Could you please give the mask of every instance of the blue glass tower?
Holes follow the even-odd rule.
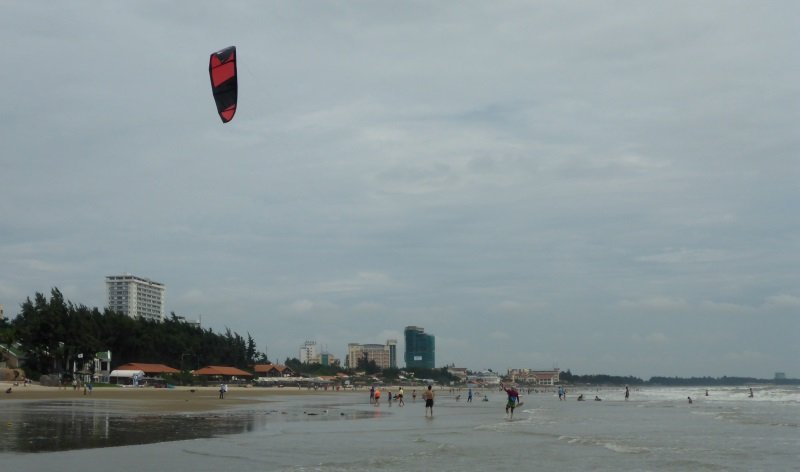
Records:
[[[435,368],[435,338],[433,335],[425,334],[423,328],[415,326],[409,326],[405,328],[405,364],[407,368],[426,368],[431,369]]]

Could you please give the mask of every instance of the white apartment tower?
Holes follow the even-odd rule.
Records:
[[[108,297],[108,308],[112,310],[132,317],[161,322],[165,315],[165,284],[128,274],[113,276],[106,276],[106,282]]]
[[[316,362],[318,358],[317,347],[315,341],[305,341],[304,345],[300,347],[299,352],[299,359],[302,363],[306,364]]]

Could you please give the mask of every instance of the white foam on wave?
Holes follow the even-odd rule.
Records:
[[[615,452],[629,454],[638,454],[645,453],[649,452],[649,449],[645,447],[638,447],[620,444],[611,442],[601,444],[606,448]]]
[[[687,402],[687,396],[698,402],[736,402],[740,401],[761,402],[777,402],[800,403],[800,386],[753,386],[753,397],[749,398],[750,388],[738,386],[734,387],[724,386],[699,387],[692,386],[690,387],[645,387],[632,392],[630,400],[638,402],[665,401]],[[705,395],[708,390],[709,396]]]
[[[639,454],[651,452],[649,448],[623,444],[606,440],[576,436],[568,436],[565,435],[557,437],[560,441],[565,441],[569,444],[574,444],[590,446],[600,446],[618,453],[631,454]]]

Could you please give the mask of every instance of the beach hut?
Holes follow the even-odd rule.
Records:
[[[258,377],[291,377],[295,374],[293,370],[289,367],[284,365],[276,364],[257,364],[252,367]]]
[[[200,377],[208,381],[215,381],[234,382],[251,379],[254,376],[250,373],[234,367],[226,366],[207,366],[192,372],[193,375]]]
[[[125,385],[138,386],[140,380],[144,378],[145,374],[143,370],[117,370],[113,370],[109,375],[110,384]]]
[[[118,367],[119,370],[140,370],[150,377],[155,377],[168,374],[177,374],[181,372],[179,370],[163,364],[130,363]]]

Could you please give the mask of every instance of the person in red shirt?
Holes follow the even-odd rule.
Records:
[[[521,404],[518,391],[512,387],[507,388],[501,383],[501,388],[507,393],[508,397],[508,401],[506,405],[506,414],[509,415],[509,419],[513,419],[513,415],[515,407]]]

